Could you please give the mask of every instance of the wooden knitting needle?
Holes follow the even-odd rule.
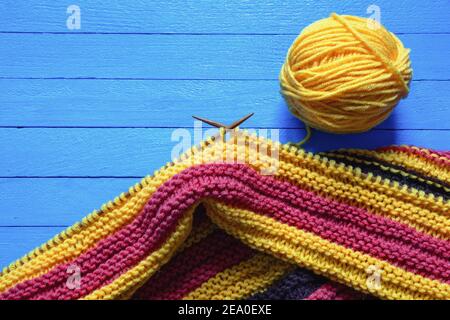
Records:
[[[226,125],[207,119],[195,116],[191,116],[195,119],[201,121],[210,125],[218,128],[233,129],[237,127],[248,119],[252,116],[254,115],[254,113],[250,113],[244,117],[234,122],[230,125]]]
[[[208,124],[215,127],[219,128],[223,127],[225,128],[226,126],[220,123],[207,119],[195,116],[191,116],[195,119]]]
[[[247,115],[239,120],[236,121],[230,125],[227,129],[233,129],[237,127],[248,119],[254,115],[254,113],[251,113]]]

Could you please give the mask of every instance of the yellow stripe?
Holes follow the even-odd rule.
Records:
[[[410,149],[417,150],[430,156],[437,159],[438,160],[446,162],[448,164],[450,164],[450,160],[449,158],[438,154],[428,149],[423,148],[415,146],[411,146],[405,145],[407,146],[402,146]]]
[[[390,150],[382,151],[356,150],[347,150],[353,153],[367,155],[401,166],[405,167],[424,174],[441,180],[447,183],[450,183],[450,172],[448,168],[439,165],[424,158],[422,158],[416,155],[412,155],[402,152]]]
[[[438,167],[438,168],[445,169],[449,175],[450,173],[448,166],[450,163],[450,159],[446,157],[424,148],[418,147],[416,146],[402,145],[402,147],[412,150],[413,153],[415,149],[416,150],[420,152],[420,153],[428,155],[429,157],[436,158],[432,160],[427,158],[426,159],[424,155],[416,156],[410,154],[409,153],[410,158],[416,158],[416,157],[420,159],[420,161],[424,161],[430,164],[432,164]],[[446,163],[445,165],[438,163],[437,162],[437,161],[441,161]],[[405,155],[409,154],[403,151],[400,152]]]
[[[450,299],[450,285],[412,273],[381,260],[336,244],[321,238],[315,235],[281,223],[271,218],[259,215],[249,211],[230,207],[225,205],[212,202],[208,202],[208,213],[214,222],[252,247],[271,254],[280,259],[305,267],[358,290],[371,293],[382,298],[393,299]],[[366,284],[368,276],[366,272],[371,265],[377,267],[382,272],[381,281],[381,288],[377,290],[372,289]]]
[[[399,174],[405,177],[420,181],[420,182],[440,188],[447,192],[450,192],[450,189],[445,186],[434,181],[428,180],[423,179],[423,178],[400,169],[396,169],[382,164],[378,162],[365,160],[355,157],[337,153],[331,152],[325,152],[320,154],[326,157],[333,157],[341,159],[346,159],[358,163],[362,163],[368,165],[373,165],[378,167],[384,171],[388,171],[395,174]]]
[[[198,226],[194,227],[193,228],[187,239],[182,243],[177,251],[177,253],[182,251],[199,242],[211,234],[216,230],[217,230],[217,226],[212,223],[209,219],[207,219],[199,224]]]
[[[84,297],[82,299],[91,300],[96,300],[101,299],[108,300],[120,298],[122,296],[127,297],[141,286],[159,269],[168,261],[190,233],[192,225],[192,209],[191,212],[184,216],[180,221],[175,231],[170,235],[169,239],[165,242],[161,248],[151,253],[148,257],[141,261],[134,267],[119,277],[111,283],[99,289]]]
[[[199,287],[182,298],[188,300],[220,300],[241,299],[246,298],[266,288],[275,281],[294,268],[292,265],[264,254],[258,253],[253,257],[223,271],[210,278]]]
[[[191,246],[199,242],[205,238],[216,230],[217,230],[217,226],[211,222],[210,218],[206,219],[196,226],[192,227],[188,237],[180,245],[179,243],[174,255],[179,253]],[[115,296],[114,299],[119,299],[123,300],[130,299],[133,295],[141,286],[147,282],[148,278],[144,278],[142,281],[137,284],[132,288],[126,291],[125,293]],[[148,277],[152,277],[151,273]],[[196,210],[194,208],[193,212]]]

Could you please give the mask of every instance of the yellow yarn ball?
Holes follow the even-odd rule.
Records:
[[[400,100],[408,94],[412,71],[410,66],[409,51],[396,36],[372,20],[353,16],[344,16],[333,14],[328,18],[320,20],[305,28],[290,47],[280,74],[281,91],[287,102],[291,112],[308,126],[321,130],[334,133],[353,133],[367,131],[386,119]]]

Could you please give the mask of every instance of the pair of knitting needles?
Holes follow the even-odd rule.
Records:
[[[208,124],[217,128],[222,128],[230,130],[234,129],[251,117],[255,114],[253,113],[251,113],[238,120],[229,125],[225,125],[221,123],[204,118],[203,118],[196,116],[191,116],[195,119]]]
[[[234,129],[244,122],[252,116],[255,114],[251,113],[236,121],[229,125],[228,126],[218,122],[203,118],[196,116],[191,116],[195,119],[208,124],[217,128],[222,128],[230,130]],[[304,139],[297,143],[290,143],[288,144],[293,145],[299,148],[310,139],[311,135],[311,130],[309,126],[305,124],[306,131],[306,135]]]
[[[193,118],[202,122],[210,125],[219,129],[224,128],[222,129],[229,130],[233,130],[252,116],[255,114],[251,113],[236,121],[229,125],[225,125],[221,123],[204,118],[203,118],[196,116],[192,116]],[[220,131],[219,133],[212,135],[211,138],[213,141],[220,137]]]

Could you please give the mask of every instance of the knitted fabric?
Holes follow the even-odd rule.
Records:
[[[314,155],[288,145],[281,145],[237,130],[236,135],[247,139],[248,144],[237,145],[221,136],[207,140],[130,189],[43,245],[4,269],[0,276],[0,299],[329,299],[363,299],[373,297],[388,299],[450,299],[450,153],[408,146],[394,146],[373,150],[341,150]],[[255,161],[218,162],[216,144],[232,149],[233,160],[243,154],[248,161],[251,145],[257,145],[259,150],[279,147],[277,169],[270,175],[262,173],[274,155],[262,155]],[[80,271],[80,281],[75,288],[67,284],[73,265]],[[380,276],[378,285],[373,285],[374,270]]]

